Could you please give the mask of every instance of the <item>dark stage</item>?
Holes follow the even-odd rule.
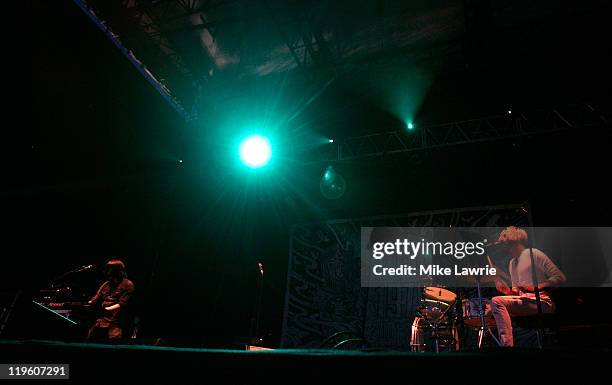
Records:
[[[609,50],[612,29],[610,1],[364,0],[29,0],[15,3],[19,10],[8,12],[17,23],[8,39],[20,47],[9,56],[18,65],[4,77],[17,80],[17,93],[4,96],[15,101],[17,122],[3,122],[7,132],[0,190],[0,344],[2,363],[70,363],[73,379],[113,381],[113,372],[123,372],[125,381],[250,383],[310,381],[363,383],[372,374],[413,382],[502,383],[550,382],[552,378],[575,376],[585,383],[606,370],[612,346],[612,192],[609,181],[612,141],[612,59]],[[247,345],[273,350],[245,351]]]
[[[30,363],[46,362],[61,363],[70,363],[70,379],[81,382],[146,381],[173,383],[205,383],[209,382],[235,384],[260,383],[362,383],[372,381],[400,381],[408,383],[428,381],[435,382],[452,380],[455,384],[474,384],[480,381],[504,384],[515,384],[519,381],[537,381],[546,383],[561,378],[565,381],[589,378],[604,380],[608,374],[608,367],[612,354],[609,350],[594,350],[586,348],[579,350],[563,349],[490,351],[434,354],[430,353],[420,354],[401,352],[306,350],[295,349],[251,352],[235,350],[151,347],[147,346],[75,344],[41,341],[27,341],[23,342],[1,341],[0,345],[2,361]],[[112,363],[113,370],[100,370],[99,362]],[[522,375],[507,372],[519,368]]]

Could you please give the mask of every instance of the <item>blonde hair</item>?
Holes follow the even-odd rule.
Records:
[[[496,243],[500,243],[517,242],[521,243],[527,246],[528,238],[527,232],[523,229],[513,226],[509,226],[503,230],[500,234]]]

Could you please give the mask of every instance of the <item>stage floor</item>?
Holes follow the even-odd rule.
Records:
[[[472,352],[437,353],[421,353],[378,351],[373,352],[290,349],[258,351],[165,347],[138,345],[112,345],[42,341],[6,341],[0,341],[0,363],[15,364],[70,364],[70,378],[79,382],[107,382],[146,381],[176,383],[244,383],[295,382],[336,383],[339,378],[346,382],[362,383],[374,380],[413,382],[417,379],[427,378],[435,383],[442,381],[471,384],[485,383],[500,384],[534,383],[533,381],[550,381],[558,376],[568,378],[581,378],[586,381],[595,379],[597,375],[608,375],[612,358],[612,351],[605,349],[592,350],[552,349],[535,350],[501,349]]]

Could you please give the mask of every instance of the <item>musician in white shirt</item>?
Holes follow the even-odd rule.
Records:
[[[531,253],[532,251],[535,266],[535,270],[543,313],[554,313],[555,305],[550,296],[549,288],[564,283],[566,278],[559,268],[552,262],[546,254],[539,250],[534,248],[530,250],[527,246],[528,238],[526,231],[517,227],[511,226],[501,232],[496,243],[501,244],[511,257],[509,264],[509,270],[511,281],[511,288],[500,279],[496,281],[496,288],[505,295],[492,297],[491,310],[496,322],[501,344],[505,347],[510,347],[514,346],[511,317],[534,315],[538,313],[534,286],[532,276]]]

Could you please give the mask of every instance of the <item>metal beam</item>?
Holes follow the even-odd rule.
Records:
[[[404,129],[346,138],[327,145],[309,150],[304,155],[309,159],[305,163],[333,162],[385,156],[385,155],[407,153],[450,146],[488,142],[534,135],[548,134],[567,130],[594,127],[611,128],[612,121],[590,104],[578,104],[555,109],[550,109],[500,115],[425,127],[417,127],[412,131]]]
[[[105,22],[99,18],[91,7],[83,0],[72,0],[95,24],[113,43],[141,74],[159,93],[171,106],[174,110],[182,116],[186,121],[190,121],[192,117],[183,106],[164,84],[159,81],[145,65],[145,64],[136,57],[131,50],[124,46],[117,34],[115,34]]]

